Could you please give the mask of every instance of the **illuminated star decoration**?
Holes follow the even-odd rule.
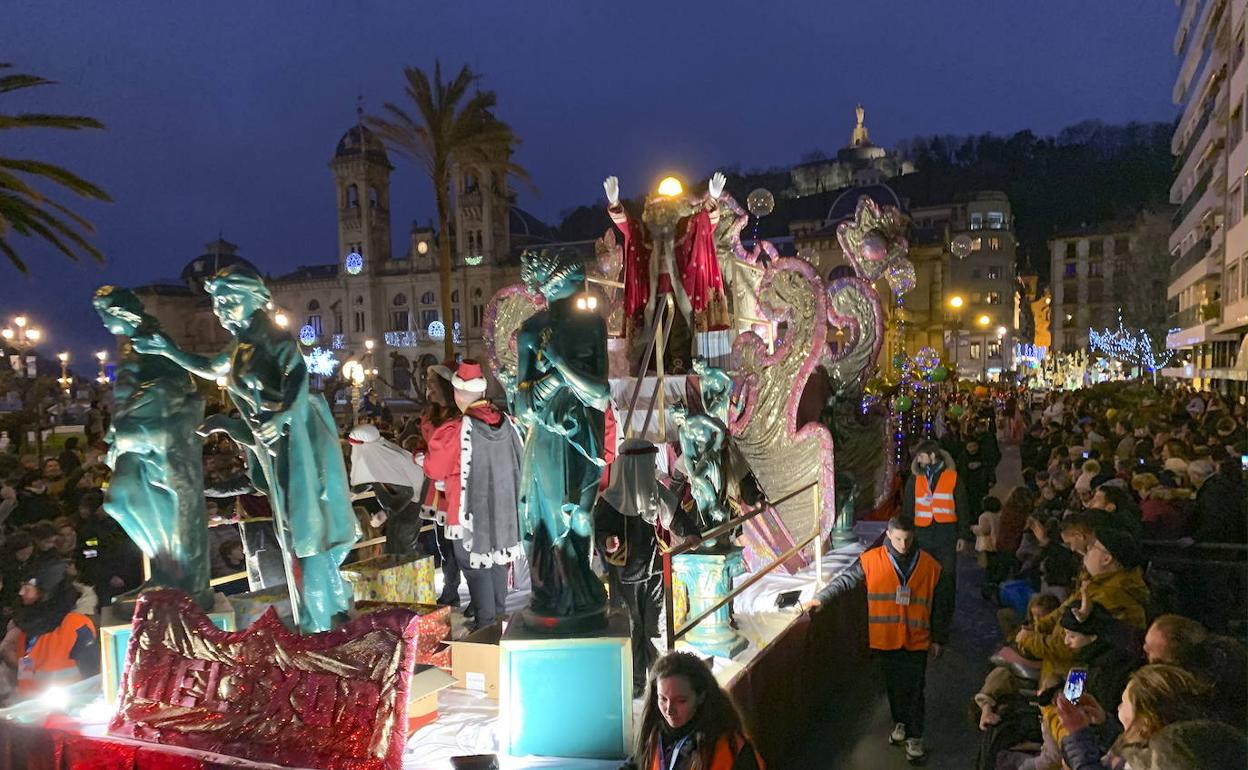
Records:
[[[338,360],[330,350],[321,347],[317,347],[304,356],[308,371],[318,376],[332,376],[338,365]]]
[[[311,324],[302,326],[299,332],[299,341],[306,346],[312,345],[317,340],[317,334],[315,329]]]
[[[352,251],[346,257],[344,261],[344,266],[347,272],[352,275],[358,275],[362,270],[364,266],[364,260],[361,254],[356,251]]]
[[[859,276],[874,282],[883,275],[898,297],[912,290],[917,283],[913,265],[908,259],[908,241],[904,236],[905,218],[895,206],[881,207],[869,196],[861,196],[858,202],[853,220],[843,221],[837,228],[837,237],[844,254]]]
[[[1089,328],[1089,345],[1094,351],[1098,351],[1110,358],[1140,368],[1143,372],[1154,373],[1165,367],[1174,358],[1174,352],[1168,349],[1156,350],[1150,336],[1142,329],[1133,332],[1125,328],[1120,313],[1118,317],[1118,330],[1112,331],[1107,328],[1099,332]]]

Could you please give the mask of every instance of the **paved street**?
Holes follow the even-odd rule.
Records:
[[[930,756],[925,766],[937,770],[964,770],[973,767],[978,748],[979,733],[970,720],[968,706],[987,669],[987,659],[1000,641],[994,607],[981,599],[982,572],[969,552],[960,557],[957,605],[950,646],[942,657],[930,664],[927,682],[927,721],[925,736]],[[815,721],[818,726],[786,767],[803,770],[822,768],[877,770],[899,770],[910,767],[901,749],[887,745],[887,734],[893,727],[878,668],[872,667],[863,673],[861,684],[850,692],[830,694],[828,705]],[[1017,446],[1002,446],[1004,457],[998,470],[998,484],[993,493],[1002,499],[1022,478]]]

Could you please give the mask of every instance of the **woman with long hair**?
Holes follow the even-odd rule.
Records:
[[[1168,725],[1203,718],[1208,710],[1208,686],[1186,670],[1168,664],[1150,664],[1142,667],[1133,673],[1122,694],[1117,716],[1123,731],[1103,757],[1089,724],[1105,723],[1106,715],[1102,707],[1086,693],[1076,706],[1059,693],[1056,702],[1058,715],[1068,734],[1062,741],[1062,752],[1066,765],[1073,770],[1093,770],[1101,768],[1122,768],[1124,755],[1147,747],[1152,737]]]
[[[763,764],[743,730],[740,717],[727,695],[719,686],[708,666],[695,655],[685,652],[670,652],[658,659],[650,674],[642,715],[636,734],[633,764],[637,770],[762,770]]]

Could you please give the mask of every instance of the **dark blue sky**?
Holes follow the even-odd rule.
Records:
[[[334,200],[328,161],[362,94],[369,111],[402,97],[402,66],[469,65],[482,73],[523,142],[517,159],[532,172],[538,192],[521,189],[520,204],[552,223],[561,211],[600,196],[603,175],[617,173],[628,196],[670,171],[693,177],[736,162],[744,169],[791,163],[813,147],[833,151],[847,142],[857,101],[867,106],[867,124],[877,145],[934,133],[1007,133],[1025,128],[1048,134],[1079,120],[1172,120],[1174,7],[1167,0],[897,0],[885,3],[820,0],[709,3],[573,0],[462,2],[274,0],[226,3],[6,0],[0,32],[0,59],[62,83],[1,101],[2,108],[92,114],[107,124],[107,132],[4,134],[0,155],[58,161],[109,190],[115,204],[74,204],[96,224],[108,265],[74,265],[38,244],[17,242],[34,268],[26,280],[0,265],[0,315],[28,311],[47,331],[50,349],[71,348],[80,357],[109,341],[89,310],[89,294],[101,283],[135,284],[174,275],[220,231],[261,268],[272,272],[336,259]],[[433,217],[432,196],[420,170],[397,158],[391,203],[398,251],[411,220]]]

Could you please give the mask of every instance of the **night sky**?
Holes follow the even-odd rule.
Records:
[[[402,66],[473,66],[499,97],[499,116],[511,123],[523,142],[516,159],[531,171],[537,192],[520,187],[520,204],[553,225],[563,210],[601,198],[601,178],[615,172],[629,197],[667,173],[702,178],[722,164],[749,169],[790,164],[815,147],[831,153],[848,142],[856,102],[863,102],[874,143],[888,146],[912,136],[1031,130],[1046,135],[1078,121],[1172,120],[1177,112],[1169,99],[1177,66],[1171,48],[1178,11],[1169,0],[1047,0],[1043,2],[778,0],[772,3],[601,2],[586,0],[419,2],[72,2],[57,0],[5,0],[0,28],[0,59],[61,84],[1,97],[4,110],[89,114],[108,125],[103,132],[2,131],[0,155],[58,162],[105,188],[116,201],[105,206],[61,198],[94,222],[107,265],[73,264],[37,242],[15,242],[34,270],[28,280],[0,264],[0,316],[26,311],[46,332],[45,354],[69,347],[79,362],[110,341],[88,306],[91,292],[101,283],[138,284],[175,276],[219,231],[265,272],[337,260],[333,185],[327,164],[341,135],[354,121],[358,95],[369,112],[402,98]],[[401,254],[410,222],[435,216],[429,184],[418,167],[392,156],[392,229]]]

